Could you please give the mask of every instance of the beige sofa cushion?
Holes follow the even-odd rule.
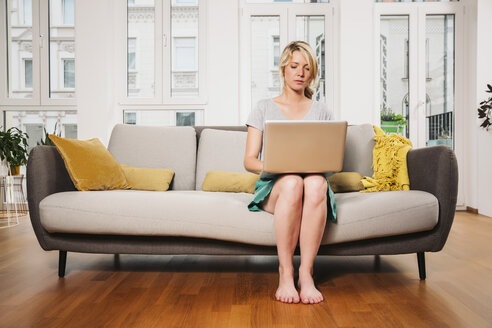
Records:
[[[343,166],[342,172],[359,172],[364,176],[368,176],[372,177],[373,173],[372,165],[373,157],[373,149],[375,145],[373,138],[375,134],[372,124],[363,124],[361,125],[352,125],[348,127],[347,132]]]
[[[72,233],[95,234],[157,236],[177,236],[200,237],[253,244],[275,246],[275,237],[273,215],[265,212],[248,212],[247,205],[254,195],[243,193],[233,193],[190,191],[174,191],[160,192],[125,190],[113,191],[67,192],[52,194],[41,201],[40,206],[41,225],[50,233]],[[330,244],[431,230],[438,222],[438,201],[432,194],[420,191],[393,191],[391,192],[365,193],[352,192],[336,195],[338,218],[336,223],[328,222],[321,244]]]
[[[197,155],[196,186],[196,190],[201,190],[207,172],[212,171],[222,171],[243,173],[247,172],[243,165],[246,143],[247,132],[235,131],[229,131],[210,129],[205,129],[201,132]]]
[[[109,143],[108,149],[114,157],[118,163],[137,167],[170,169],[175,172],[171,188],[175,190],[193,190],[195,186],[196,152],[196,133],[194,128],[190,127],[168,127],[127,125],[119,124],[114,127]]]

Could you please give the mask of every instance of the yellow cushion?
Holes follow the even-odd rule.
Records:
[[[128,182],[132,185],[132,189],[137,190],[165,191],[169,189],[169,187],[174,175],[174,171],[169,169],[145,168],[141,168],[120,164],[121,168],[122,168]]]
[[[237,192],[254,193],[254,188],[256,183],[259,179],[259,175],[251,173],[239,173],[220,171],[208,171],[202,185],[202,191],[229,192]]]
[[[331,175],[328,179],[330,186],[334,193],[350,192],[364,190],[364,186],[361,181],[363,177],[360,173],[356,172],[339,172]]]
[[[63,159],[67,170],[76,188],[81,191],[100,190],[129,189],[132,186],[128,183],[122,170],[119,165],[110,153],[100,141],[96,138],[84,141],[62,138],[55,135],[49,135]]]

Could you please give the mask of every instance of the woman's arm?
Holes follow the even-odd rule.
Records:
[[[258,154],[260,153],[262,142],[262,131],[252,127],[248,127],[248,131],[247,138],[245,155],[244,160],[244,166],[247,171],[258,174],[262,172],[263,166],[263,162],[258,159]]]

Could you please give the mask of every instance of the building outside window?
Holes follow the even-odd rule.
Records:
[[[74,25],[74,12],[75,14],[74,5],[74,0],[63,0],[62,7],[63,5],[63,23],[66,25]]]
[[[23,21],[24,25],[32,25],[32,0],[23,0]]]
[[[72,59],[68,59],[64,60],[64,88],[75,88],[75,61]]]
[[[32,59],[25,59],[24,62],[24,68],[25,84],[25,89],[32,88]]]

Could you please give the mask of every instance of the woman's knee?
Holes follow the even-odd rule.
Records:
[[[328,186],[326,179],[321,175],[310,175],[305,177],[303,182],[304,186],[304,202],[311,204],[318,204],[322,202],[326,202],[326,197]]]
[[[280,190],[280,197],[286,199],[292,203],[298,203],[302,202],[304,185],[302,177],[295,175],[285,175],[278,180]]]

